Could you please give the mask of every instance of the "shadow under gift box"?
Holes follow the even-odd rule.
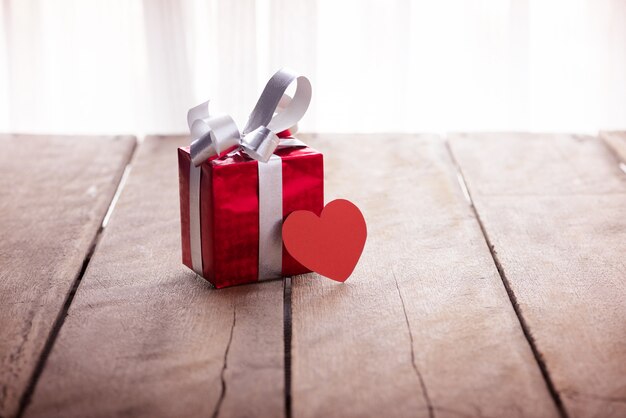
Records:
[[[251,159],[238,150],[219,158],[210,159],[201,165],[200,188],[200,218],[203,276],[218,288],[259,281],[259,185],[258,164],[265,164]],[[294,210],[309,210],[319,216],[323,208],[323,155],[309,147],[277,149],[274,154],[282,158],[282,198],[283,220]],[[191,158],[189,147],[180,147],[178,151],[181,218],[182,258],[183,264],[193,269],[190,240],[190,216],[189,183]],[[290,256],[283,245],[282,250],[282,277],[306,273],[310,271]],[[280,200],[280,193],[275,197]]]

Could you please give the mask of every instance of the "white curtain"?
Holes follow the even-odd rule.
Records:
[[[499,130],[596,132],[600,129],[626,129],[626,0],[611,0],[186,0],[0,0],[0,132],[93,133],[185,133],[186,109],[210,97],[213,111],[231,113],[242,125],[268,77],[279,67],[289,66],[311,77],[314,89],[313,105],[301,123],[301,130],[321,132],[425,132]]]

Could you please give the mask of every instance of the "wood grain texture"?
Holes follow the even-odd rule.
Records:
[[[76,137],[21,135],[0,135],[0,390],[0,417],[14,416],[54,323],[61,310],[99,228],[133,148],[135,139],[130,137]]]
[[[457,181],[456,172],[443,141],[437,137],[385,135],[357,136],[326,135],[304,139],[325,155],[326,202],[338,198],[347,198],[361,208],[368,223],[368,239],[363,256],[351,278],[343,285],[312,274],[294,278],[292,286],[292,389],[294,417],[353,416],[445,416],[557,416],[557,411],[495,267],[478,225]]]
[[[519,305],[519,309],[528,326],[569,416],[576,417],[626,417],[626,215],[626,175],[619,169],[617,160],[598,138],[572,135],[472,134],[451,137],[451,149],[461,167],[477,210]]]
[[[617,156],[619,160],[626,164],[626,131],[618,132],[608,132],[601,132],[600,136],[610,148],[614,151]]]
[[[140,146],[126,186],[75,297],[67,318],[34,393],[33,400],[26,412],[27,417],[141,416],[149,417],[242,416],[280,417],[284,415],[283,334],[283,289],[281,280],[221,290],[216,290],[181,264],[180,225],[176,149],[187,142],[187,137],[150,137]]]

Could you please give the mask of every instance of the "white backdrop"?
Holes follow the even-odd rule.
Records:
[[[301,130],[325,132],[508,130],[595,132],[599,129],[626,129],[626,0],[255,0],[143,0],[0,0],[0,132],[170,133],[185,131],[186,109],[211,97],[213,110],[231,113],[243,124],[267,78],[280,66],[289,66],[311,77],[314,89],[313,105],[301,124]]]

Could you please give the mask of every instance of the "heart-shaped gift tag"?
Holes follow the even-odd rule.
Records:
[[[312,212],[301,210],[292,212],[284,222],[282,231],[283,241],[289,254],[301,264],[309,269],[334,280],[344,282],[350,275],[354,269],[363,250],[367,234],[366,223],[360,210],[352,203],[343,199],[337,199],[327,204],[319,217]]]

